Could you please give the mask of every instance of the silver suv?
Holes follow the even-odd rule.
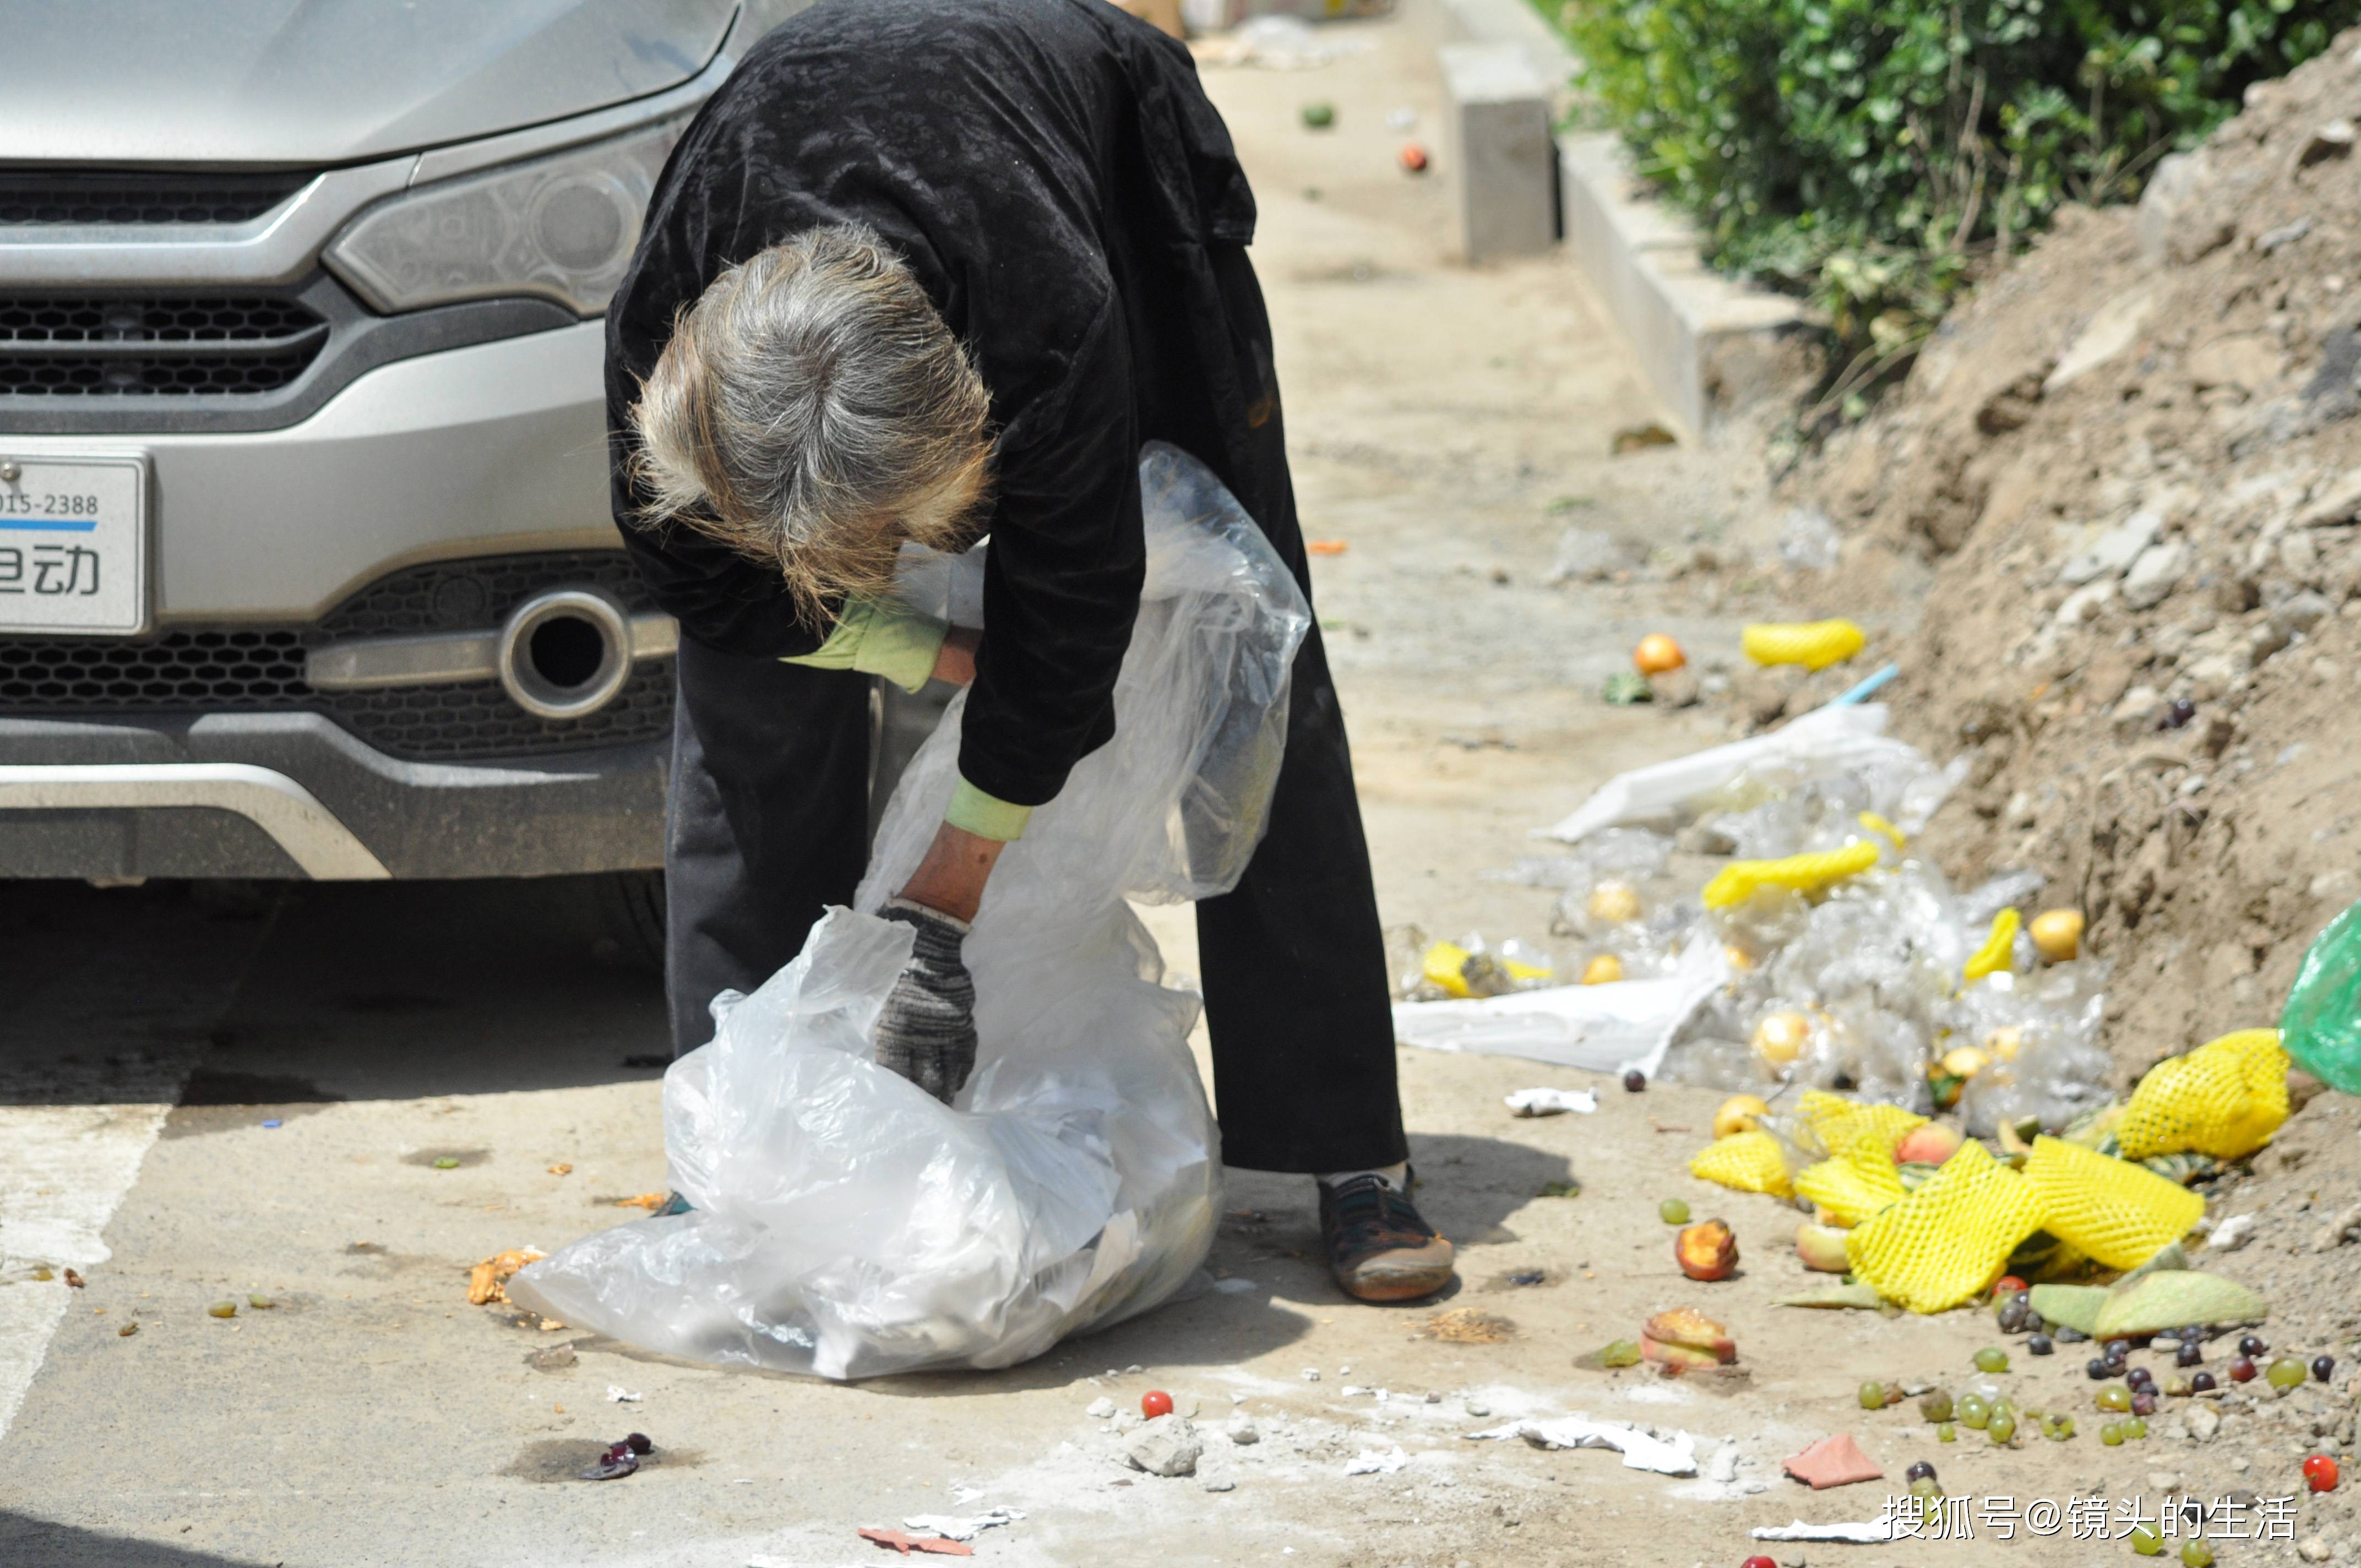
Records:
[[[0,877],[350,879],[609,873],[627,898],[657,898],[675,631],[639,588],[608,515],[599,318],[634,247],[647,195],[681,126],[752,41],[799,0],[225,0],[203,6],[5,0],[8,88],[0,97]]]

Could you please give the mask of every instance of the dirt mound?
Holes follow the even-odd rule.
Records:
[[[2131,1070],[2229,1028],[2272,1022],[2308,937],[2361,890],[2361,795],[2350,787],[2361,724],[2361,170],[2351,117],[2361,116],[2361,30],[2287,79],[2251,90],[2246,110],[2196,152],[2160,164],[2138,209],[2078,211],[1947,321],[1896,397],[1789,478],[1787,499],[1822,505],[1852,536],[1839,580],[1861,587],[1904,669],[1890,693],[1899,731],[1938,756],[1968,751],[1974,759],[1963,801],[1938,818],[1928,847],[1959,879],[2017,866],[2049,873],[2053,898],[2088,909],[2090,946],[2117,961],[2109,1036],[2119,1062]]]

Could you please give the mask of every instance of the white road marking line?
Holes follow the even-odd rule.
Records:
[[[4,1442],[60,1324],[77,1294],[64,1283],[61,1271],[68,1266],[85,1272],[111,1257],[103,1233],[136,1180],[147,1153],[160,1131],[169,1103],[0,1107],[0,1443]],[[43,1264],[60,1273],[46,1283],[27,1277],[30,1268]]]

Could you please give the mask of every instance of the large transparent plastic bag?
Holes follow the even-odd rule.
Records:
[[[1158,444],[1141,460],[1148,559],[1143,604],[1115,695],[1116,737],[1084,761],[997,864],[964,951],[977,985],[978,1070],[950,1108],[873,1061],[870,1030],[913,945],[910,929],[873,915],[924,855],[953,790],[963,699],[954,702],[895,791],[854,908],[829,910],[797,959],[749,996],[716,999],[717,1037],[673,1064],[664,1088],[671,1179],[694,1212],[639,1221],[582,1239],[514,1277],[509,1296],[533,1310],[648,1349],[698,1360],[849,1378],[930,1367],[1005,1365],[1160,1302],[1187,1281],[1206,1255],[1220,1207],[1218,1138],[1186,1040],[1202,1005],[1194,994],[1161,986],[1162,959],[1126,900],[1192,901],[1231,889],[1257,845],[1284,745],[1288,674],[1310,620],[1301,591],[1251,520],[1197,461]]]

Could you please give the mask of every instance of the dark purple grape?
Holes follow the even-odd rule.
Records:
[[[2194,703],[2185,696],[2172,698],[2166,712],[2157,722],[2158,729],[2176,730],[2184,727],[2193,719],[2196,710]]]
[[[644,1455],[652,1452],[653,1447],[652,1441],[642,1433],[635,1431],[628,1434],[623,1442],[634,1454]]]
[[[1648,1085],[1645,1074],[1638,1069],[1631,1069],[1624,1073],[1622,1080],[1624,1089],[1630,1092],[1640,1092],[1644,1091]]]
[[[2054,1345],[2050,1336],[2045,1333],[2036,1332],[2028,1336],[2026,1348],[2029,1354],[2038,1356],[2047,1356],[2053,1353]]]
[[[2247,1333],[2239,1340],[2237,1347],[2240,1354],[2250,1358],[2264,1354],[2269,1346],[2258,1334]]]
[[[1905,1480],[1911,1482],[1921,1480],[1932,1480],[1936,1478],[1936,1470],[1930,1462],[1922,1459],[1914,1462],[1908,1466],[1905,1475]]]
[[[2153,1415],[2158,1408],[2158,1398],[2151,1388],[2142,1388],[2133,1392],[2131,1409],[2133,1414],[2143,1418]]]
[[[2183,1340],[2175,1358],[2176,1365],[2182,1367],[2195,1366],[2202,1363],[2202,1355],[2199,1343],[2194,1340]]]
[[[2335,1364],[2334,1358],[2327,1354],[2321,1354],[2311,1363],[2310,1370],[2314,1380],[2325,1383],[2332,1377]]]
[[[2242,1383],[2252,1380],[2257,1375],[2257,1368],[2254,1362],[2249,1356],[2242,1354],[2233,1359],[2228,1365],[2228,1374],[2234,1382]]]
[[[2197,1393],[2211,1391],[2218,1386],[2211,1373],[2201,1371],[2193,1376],[2191,1381],[2192,1392]]]
[[[2105,1359],[2098,1357],[2093,1357],[2086,1363],[2085,1370],[2088,1377],[2094,1381],[2103,1381],[2111,1376]]]

